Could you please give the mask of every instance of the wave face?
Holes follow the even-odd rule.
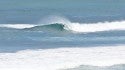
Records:
[[[117,21],[115,22],[105,22],[91,23],[86,23],[88,24],[84,23],[70,23],[72,22],[68,23],[70,22],[66,23],[54,23],[48,24],[38,25],[24,24],[8,24],[2,25],[1,23],[0,27],[9,28],[23,29],[26,30],[35,30],[38,31],[47,30],[51,31],[49,30],[54,31],[67,31],[65,30],[77,33],[86,33],[95,32],[106,31],[121,30],[125,30],[125,21]]]
[[[24,30],[34,30],[39,31],[46,30],[49,31],[47,30],[51,31],[49,30],[53,31],[51,30],[60,31],[64,31],[65,29],[64,30],[65,26],[65,25],[57,23],[53,24],[43,25],[36,26],[29,28],[24,28]]]

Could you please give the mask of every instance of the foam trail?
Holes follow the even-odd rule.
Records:
[[[0,27],[9,28],[21,29],[34,27],[37,25],[27,24],[0,24]]]
[[[63,69],[72,68],[76,67],[80,65],[84,65],[99,66],[110,66],[116,64],[125,64],[125,46],[115,46],[101,47],[101,46],[99,47],[82,48],[65,48],[51,49],[41,50],[43,49],[35,50],[27,50],[21,51],[14,53],[0,53],[0,69],[3,70],[42,70],[54,70]]]
[[[117,30],[125,30],[125,21],[118,21],[114,22],[106,22],[102,23],[102,22],[90,24],[86,24],[74,23],[66,24],[66,26],[67,24],[66,29],[69,30],[76,32],[93,32],[104,31]]]

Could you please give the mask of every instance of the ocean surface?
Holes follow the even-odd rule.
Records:
[[[125,0],[0,0],[0,70],[125,70],[125,12]]]

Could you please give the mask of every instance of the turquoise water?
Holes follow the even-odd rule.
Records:
[[[125,8],[125,1],[123,0],[0,0],[0,57],[0,61],[7,58],[11,60],[7,54],[6,58],[2,56],[3,54],[8,53],[8,54],[12,53],[16,55],[17,55],[19,51],[26,50],[36,50],[41,49],[46,51],[47,49],[70,48],[83,48],[83,50],[86,48],[90,48],[97,47],[101,48],[103,47],[110,48],[110,46],[114,46],[114,47],[118,46],[125,45],[125,12],[124,14]],[[104,70],[124,70],[124,59],[123,59],[125,56],[120,56],[119,58],[115,60],[116,62],[116,66],[107,66],[109,67],[103,68],[99,67],[99,68],[90,63],[91,64],[82,64],[80,63],[81,66],[77,65],[73,67],[67,69],[70,70],[92,70],[93,66],[95,69],[93,70],[99,70],[97,69]],[[105,56],[108,56],[110,60],[111,60],[116,57],[110,57],[111,56],[118,56],[118,54],[123,54],[123,52],[117,54],[113,53],[109,56],[109,55],[103,53],[107,53],[105,49],[102,52]],[[94,56],[96,56],[101,55],[101,53],[97,52],[98,54]],[[124,50],[119,50],[115,52],[120,52]],[[81,54],[83,53],[81,52],[75,52]],[[0,69],[2,65],[7,65],[3,63],[0,67]],[[123,60],[122,63],[118,60]],[[112,51],[114,52],[115,51],[111,49],[111,53]],[[90,55],[86,57],[90,58]],[[37,53],[35,53],[39,55],[41,54]],[[15,58],[18,60],[17,56]],[[118,67],[117,64],[121,64],[122,65],[118,65]],[[110,51],[108,51],[109,53],[110,55]],[[91,51],[91,53],[89,55],[93,53]],[[69,54],[73,54],[75,53],[71,53]],[[81,58],[84,56],[80,56]],[[81,61],[83,60],[85,59],[81,59]],[[45,68],[45,70],[49,70],[47,69]],[[69,63],[67,66],[70,65]],[[26,59],[25,56],[24,59]],[[5,62],[7,62],[6,59]],[[108,60],[107,63],[108,65]],[[102,64],[104,63],[99,63]],[[51,64],[50,67],[51,69]]]

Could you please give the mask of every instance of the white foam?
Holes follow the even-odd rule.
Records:
[[[35,26],[37,25],[27,24],[0,24],[0,27],[13,28],[19,29],[30,28]]]
[[[118,30],[125,30],[125,21],[117,21],[113,22],[104,22],[92,23],[86,24],[74,23],[66,24],[66,29],[76,32],[88,32],[86,33],[90,32],[94,32],[103,31]]]
[[[0,70],[56,70],[60,69],[71,68],[81,65],[85,65],[102,66],[110,66],[116,64],[125,64],[125,46],[113,46],[103,47],[99,46],[101,47],[85,48],[66,48],[50,49],[42,50],[44,49],[34,50],[27,50],[21,51],[14,53],[0,53]]]

